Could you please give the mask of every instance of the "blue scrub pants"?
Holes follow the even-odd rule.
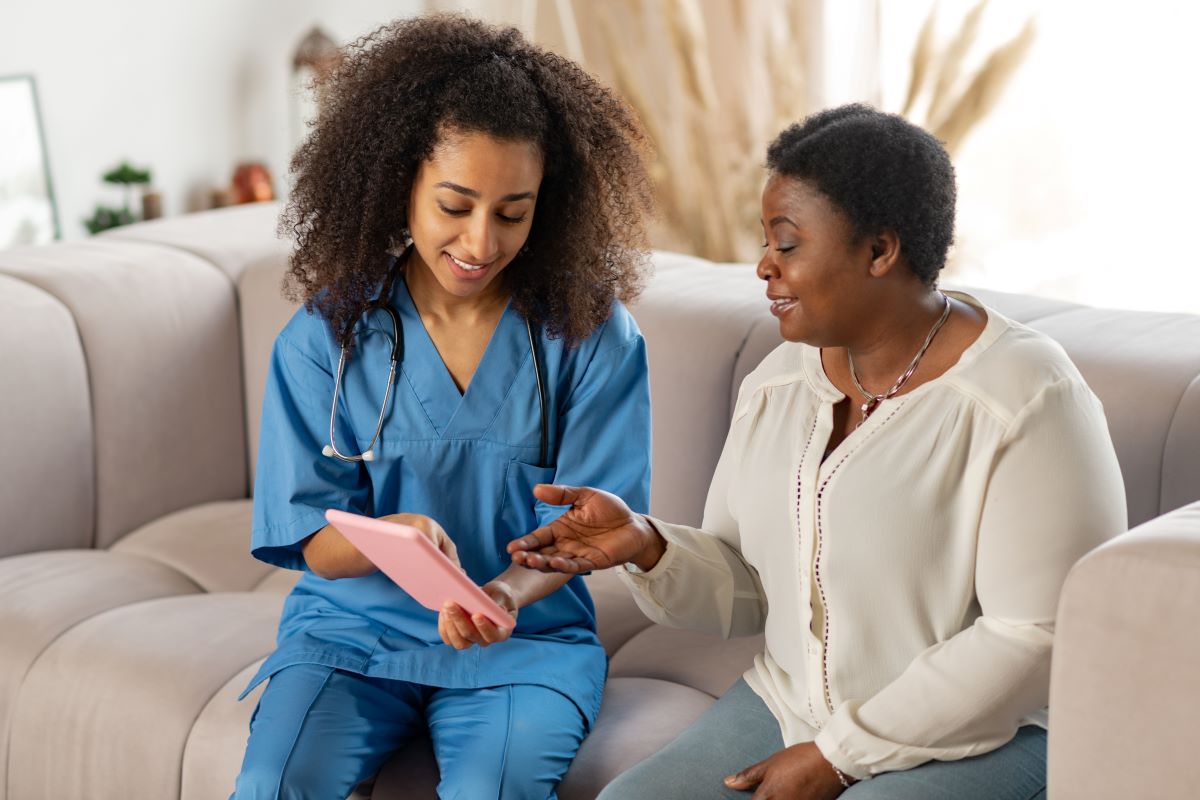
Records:
[[[741,679],[696,722],[662,750],[631,768],[607,786],[596,800],[746,800],[752,793],[726,788],[722,779],[766,758],[784,748],[777,721],[758,695]],[[887,773],[855,784],[841,794],[837,800],[1044,800],[1046,781],[1046,731],[1035,726],[1023,726],[1009,743],[989,753],[956,761],[932,761],[909,770]]]
[[[426,687],[402,681],[369,677],[311,663],[286,667],[271,678],[252,719],[247,750],[233,797],[237,800],[344,800],[358,783],[375,775],[387,759],[427,725],[442,778],[437,789],[440,800],[554,799],[556,786],[572,761],[585,734],[585,720],[575,704],[555,690],[533,685],[513,685],[463,690]]]

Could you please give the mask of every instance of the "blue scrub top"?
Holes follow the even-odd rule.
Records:
[[[477,584],[484,584],[510,566],[506,543],[559,516],[564,509],[535,501],[531,489],[537,482],[595,486],[620,495],[636,512],[648,512],[650,465],[650,405],[645,343],[630,313],[617,302],[608,321],[573,350],[537,332],[549,419],[548,466],[539,466],[541,415],[525,320],[510,306],[502,316],[465,393],[460,393],[423,325],[404,282],[398,281],[391,299],[403,326],[403,353],[373,462],[350,464],[321,455],[326,444],[339,349],[325,320],[301,309],[279,335],[274,345],[264,400],[253,510],[252,553],[264,562],[305,571],[285,603],[275,649],[241,696],[282,668],[296,663],[317,663],[366,675],[449,688],[474,688],[510,684],[537,684],[559,691],[575,702],[590,725],[598,713],[608,662],[596,634],[594,606],[580,576],[551,595],[520,610],[513,638],[493,646],[457,651],[440,641],[436,612],[424,608],[381,573],[354,579],[324,580],[307,569],[299,543],[326,525],[325,509],[336,508],[375,517],[402,512],[426,514],[439,522],[456,544],[463,567]],[[364,314],[345,372],[336,421],[338,449],[358,454],[368,446],[385,392],[392,330],[385,312]]]

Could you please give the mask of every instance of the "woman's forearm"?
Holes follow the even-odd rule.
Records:
[[[557,573],[545,573],[513,564],[491,582],[502,583],[507,586],[518,610],[549,595],[567,583],[573,576],[569,574]]]
[[[302,546],[302,552],[307,565],[316,575],[329,580],[344,578],[362,577],[377,572],[377,567],[370,561],[339,532],[331,524],[306,539]]]

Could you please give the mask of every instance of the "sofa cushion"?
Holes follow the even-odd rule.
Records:
[[[1009,318],[1023,324],[1030,325],[1040,319],[1067,311],[1084,307],[1079,304],[1052,298],[1006,292],[947,284],[943,287],[949,291],[961,291],[971,295],[986,305],[996,309]]]
[[[582,745],[576,758],[560,785],[558,793],[561,800],[592,800],[604,786],[622,773],[662,748],[698,719],[714,703],[710,697],[689,687],[650,678],[609,678],[597,723]]]
[[[1186,392],[1200,374],[1200,316],[1111,310],[1083,307],[1035,320],[1031,326],[1053,337],[1061,344],[1103,404],[1125,483],[1130,526],[1138,525],[1185,502],[1200,499],[1200,483],[1164,496],[1163,474],[1169,443],[1172,448],[1172,469],[1184,475],[1200,473],[1200,426],[1192,422],[1173,423],[1186,410],[1181,407]]]
[[[249,499],[202,504],[160,518],[123,537],[109,549],[114,552],[140,556],[166,565],[185,575],[207,592],[253,591],[277,569],[253,558],[249,551],[252,505]]]
[[[63,634],[41,655],[26,678],[13,712],[14,731],[8,784],[11,798],[179,797],[184,751],[195,721],[221,687],[272,649],[282,598],[262,592],[172,597],[130,604],[90,618]],[[230,730],[227,734],[244,742],[244,733]]]
[[[271,353],[275,339],[299,306],[287,300],[281,291],[286,269],[286,259],[265,257],[246,265],[238,280],[239,310],[242,335],[242,356],[245,373],[245,408],[248,436],[248,450],[247,455],[251,478],[255,475],[262,406]]]
[[[94,545],[104,548],[131,530],[166,513],[206,501],[244,497],[247,492],[241,373],[235,296],[232,283],[208,262],[170,247],[102,238],[45,247],[16,248],[0,252],[0,272],[38,286],[69,308],[86,354],[94,435],[96,517]],[[74,458],[91,458],[93,453],[82,451]]]
[[[271,593],[285,595],[291,592],[302,573],[298,571],[279,568],[269,571],[265,578],[252,590],[256,592]]]
[[[187,738],[183,753],[180,800],[201,800],[227,798],[232,791],[241,766],[249,733],[250,720],[266,685],[262,682],[242,702],[237,699],[265,659],[259,659],[232,676],[212,696],[200,712]]]
[[[95,481],[92,426],[87,366],[77,329],[68,308],[43,288],[0,274],[0,362],[0,419],[3,423],[3,451],[7,457],[0,459],[0,506],[8,516],[0,525],[0,556],[51,549],[90,547],[94,531]]]
[[[652,622],[642,614],[628,589],[622,584],[614,570],[600,570],[587,575],[584,579],[596,607],[598,637],[610,658],[635,635],[651,626]]]
[[[1048,746],[1050,796],[1064,800],[1145,797],[1196,797],[1200,788],[1200,763],[1195,752],[1200,735],[1200,697],[1200,625],[1196,624],[1200,601],[1200,502],[1156,519],[1113,540],[1079,560],[1067,577],[1059,605],[1050,687],[1050,722]]]
[[[225,274],[231,284],[236,283],[247,265],[264,258],[284,261],[291,249],[291,242],[274,235],[282,205],[277,202],[264,202],[236,206],[171,217],[113,229],[102,234],[104,239],[149,243],[168,246],[194,255],[208,262]]]
[[[707,488],[722,447],[731,414],[730,383],[737,358],[757,321],[769,314],[760,282],[746,266],[720,266],[698,258],[663,252],[654,253],[655,277],[631,310],[646,340],[650,372],[654,442],[651,495],[653,515],[684,524],[699,524]]]
[[[1160,506],[1164,511],[1174,510],[1200,498],[1200,376],[1196,377],[1186,389],[1180,400],[1168,433],[1162,468],[1162,495]]]
[[[36,717],[29,727],[19,727],[12,717],[32,667],[57,640],[95,616],[126,605],[169,596],[197,593],[198,587],[183,575],[161,564],[128,555],[86,550],[36,553],[0,559],[0,737],[0,789],[6,785],[10,738],[15,730],[17,739],[42,731],[55,739],[61,732]]]
[[[653,678],[676,683],[704,692],[714,698],[721,696],[751,667],[754,657],[764,651],[764,640],[761,635],[726,640],[711,634],[654,625],[636,635],[619,650],[610,661],[610,678],[631,677]]]

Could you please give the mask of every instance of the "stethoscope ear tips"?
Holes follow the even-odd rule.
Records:
[[[363,461],[367,462],[371,462],[375,460],[375,455],[373,450],[369,449],[362,453],[361,457]]]
[[[334,451],[332,445],[328,444],[322,448],[322,454],[326,457],[334,457]]]

